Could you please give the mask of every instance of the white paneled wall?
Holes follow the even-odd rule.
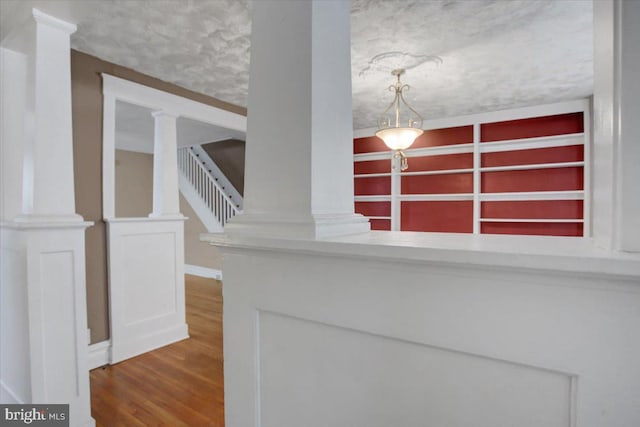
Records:
[[[113,219],[108,221],[109,249],[109,275],[110,279],[109,298],[110,303],[111,363],[115,363],[171,343],[188,338],[188,329],[185,318],[183,219],[160,219],[133,218],[129,219]]]
[[[321,241],[259,240],[223,244],[225,257],[225,400],[228,425],[295,426],[397,426],[550,427],[631,427],[639,424],[640,372],[637,365],[640,355],[640,257],[609,257],[580,241],[568,246],[564,238],[546,237],[488,236],[404,233],[401,241],[379,233]],[[515,247],[528,248],[526,258],[512,253]]]

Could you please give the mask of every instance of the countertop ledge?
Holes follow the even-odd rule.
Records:
[[[597,247],[591,239],[538,236],[482,235],[447,233],[429,233],[373,231],[368,233],[320,239],[299,239],[220,234],[202,234],[200,239],[215,246],[241,249],[267,250],[358,258],[375,259],[396,262],[449,264],[464,267],[483,267],[487,268],[528,269],[593,276],[614,277],[633,281],[640,285],[640,253],[616,252]]]

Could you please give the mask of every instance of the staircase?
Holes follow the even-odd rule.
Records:
[[[200,146],[195,146],[178,149],[179,188],[185,198],[210,233],[216,233],[223,232],[225,224],[234,216],[241,212],[242,206],[242,197],[231,184],[217,166]]]

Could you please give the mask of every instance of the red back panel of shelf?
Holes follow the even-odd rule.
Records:
[[[417,148],[462,144],[473,143],[473,126],[471,125],[457,127],[429,130],[425,130],[423,134],[419,137],[416,140],[411,147],[412,149]]]
[[[370,222],[371,230],[378,231],[389,231],[391,226],[391,224],[390,220],[384,219],[370,219]]]
[[[512,223],[482,223],[481,228],[481,233],[486,234],[503,234],[526,235],[566,236],[573,237],[578,237],[583,235],[583,223]]]
[[[390,177],[372,177],[358,178],[354,180],[354,187],[356,196],[365,195],[390,195],[391,181]]]
[[[354,174],[366,174],[383,173],[387,173],[391,172],[391,161],[387,159],[383,160],[361,161],[354,162]]]
[[[463,193],[473,193],[473,173],[456,173],[454,174],[432,175],[422,175],[404,176],[401,178],[402,184],[402,194],[440,194]]]
[[[354,154],[358,154],[374,152],[378,152],[389,151],[389,149],[380,138],[373,136],[372,137],[358,138],[354,140],[353,149],[354,147]]]
[[[481,203],[481,218],[487,218],[536,219],[582,219],[583,215],[583,200],[540,200],[538,201],[486,201]]]
[[[431,156],[413,157],[409,159],[409,171],[413,172],[420,171],[430,171],[456,169],[464,169],[473,168],[473,153],[458,153],[460,154],[437,155]]]
[[[584,149],[583,145],[574,145],[570,146],[552,147],[544,148],[486,153],[481,153],[481,163],[482,167],[492,167],[516,165],[525,165],[549,163],[574,162],[583,161],[584,157]]]
[[[584,130],[583,114],[580,112],[573,113],[498,122],[481,124],[481,142],[487,142],[540,137],[580,133]]]
[[[355,211],[365,216],[391,216],[391,202],[355,202]]]
[[[584,172],[582,167],[565,167],[563,168],[556,168],[502,171],[496,172],[483,172],[481,178],[482,193],[517,192],[560,191],[583,190],[583,184]]]
[[[455,232],[456,233],[471,233],[473,230],[472,218],[473,214],[473,201],[410,201],[402,202],[401,207],[401,231]]]

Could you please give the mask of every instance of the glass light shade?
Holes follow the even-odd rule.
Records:
[[[403,150],[411,146],[417,137],[423,134],[423,130],[418,128],[408,127],[394,127],[390,128],[382,129],[376,132],[376,136],[382,139],[387,146],[392,150]]]
[[[402,83],[399,77],[405,73],[405,69],[394,69],[391,74],[397,77],[397,82],[393,85],[389,86],[388,90],[394,92],[394,96],[393,100],[378,120],[378,130],[375,135],[383,140],[386,145],[392,150],[399,151],[405,150],[412,145],[416,138],[423,134],[422,126],[423,122],[423,118],[414,110],[408,105],[402,93],[410,87]]]

